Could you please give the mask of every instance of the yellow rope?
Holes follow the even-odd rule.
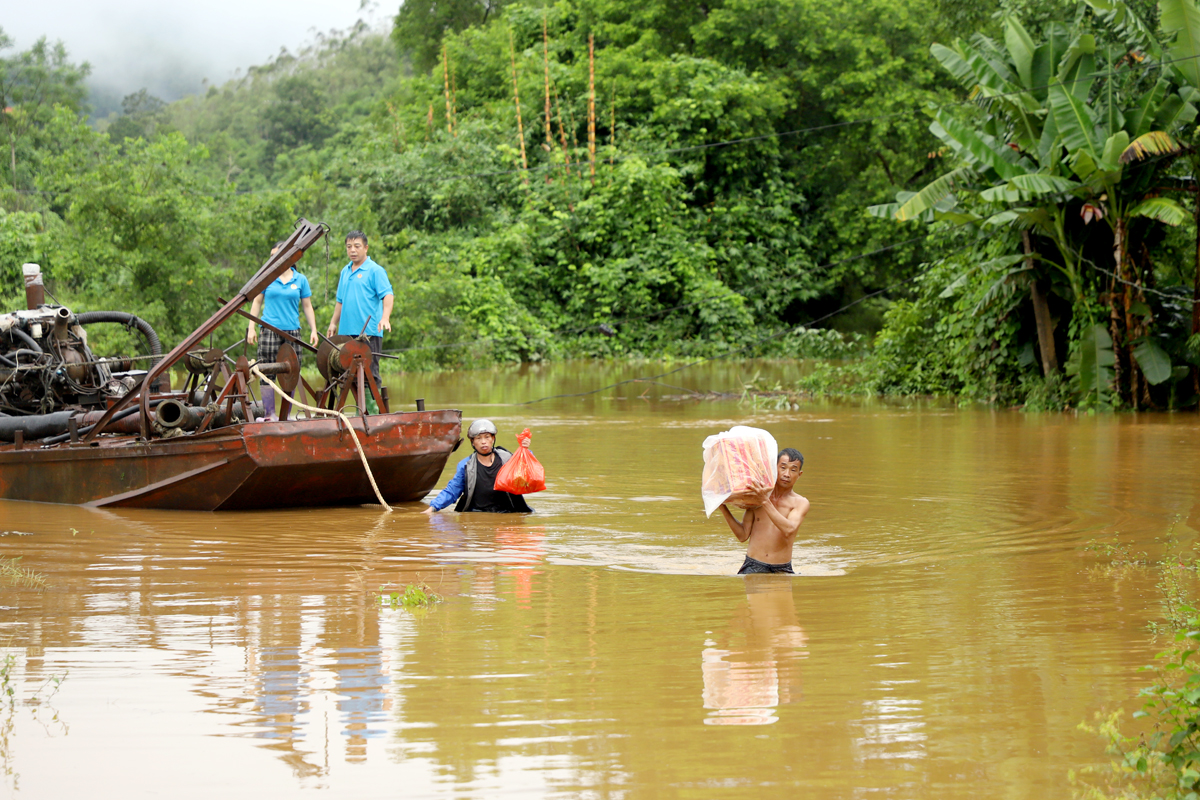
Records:
[[[252,366],[249,371],[274,389],[281,404],[284,397],[288,397],[292,405],[314,413],[336,416],[344,422],[351,435],[376,497],[387,513],[391,513],[393,509],[385,501],[378,487],[368,463],[362,446],[348,418],[340,411],[311,406],[294,399],[283,389],[259,370],[257,366]]]

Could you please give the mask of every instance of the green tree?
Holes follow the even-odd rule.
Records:
[[[151,94],[144,88],[124,97],[122,101],[122,115],[112,122],[106,131],[109,137],[118,143],[139,137],[150,138],[166,124],[166,116],[165,111],[167,104]]]
[[[456,33],[473,26],[484,24],[497,15],[506,4],[506,0],[406,0],[401,6],[394,20],[392,38],[400,53],[411,58],[414,69],[424,73],[440,62],[442,38],[447,33]]]
[[[23,181],[18,173],[18,154],[24,144],[26,153],[33,149],[25,140],[31,132],[43,129],[54,115],[54,105],[61,105],[77,113],[81,111],[86,92],[83,81],[91,69],[87,64],[77,65],[70,62],[64,45],[60,42],[51,45],[42,37],[28,50],[9,56],[0,56],[0,119],[9,145],[8,182],[15,191],[32,186],[33,170],[27,170]],[[0,29],[0,53],[13,48],[13,40]]]
[[[51,196],[51,206],[60,211],[64,225],[46,240],[47,270],[73,304],[82,308],[132,309],[150,321],[163,336],[183,336],[211,314],[217,297],[230,293],[265,259],[271,242],[287,233],[294,218],[291,203],[270,197],[234,197],[230,187],[206,178],[198,168],[208,157],[205,147],[191,145],[177,132],[146,139],[127,140],[123,148],[61,110],[47,130],[64,144],[61,152],[49,158],[37,186]]]
[[[278,153],[305,145],[315,147],[320,145],[335,129],[335,123],[328,105],[328,101],[315,76],[307,75],[291,75],[278,80],[273,86],[274,100],[262,111],[268,157],[272,162]]]
[[[1054,268],[1070,287],[1076,342],[1094,344],[1095,309],[1102,304],[1095,287],[1103,286],[1112,309],[1110,338],[1122,346],[1113,375],[1120,398],[1134,405],[1148,397],[1144,381],[1159,384],[1171,376],[1169,360],[1164,371],[1162,350],[1149,338],[1145,317],[1134,320],[1133,304],[1145,304],[1141,273],[1135,275],[1128,256],[1131,220],[1139,218],[1177,225],[1188,216],[1174,200],[1151,194],[1175,154],[1181,151],[1170,134],[1197,116],[1188,99],[1191,89],[1129,66],[1125,54],[1097,49],[1094,36],[1051,24],[1043,41],[1036,44],[1017,20],[1007,19],[1003,46],[982,35],[952,48],[934,45],[933,53],[954,76],[989,104],[978,120],[964,120],[948,110],[937,111],[931,131],[943,141],[959,165],[918,192],[904,195],[896,205],[874,209],[904,221],[921,216],[1035,230],[1054,244],[1054,252],[1037,252],[1026,245],[1027,263],[1017,271],[1034,270],[1033,259]],[[1096,219],[1106,226],[1110,268],[1096,267],[1087,250],[1098,229],[1086,225]],[[1069,223],[1071,213],[1083,217],[1083,230]],[[1041,352],[1053,352],[1045,330]],[[971,198],[967,206],[959,206],[956,195]],[[1030,293],[1035,304],[1044,302],[1036,290]],[[1036,316],[1048,318],[1045,308],[1034,308]],[[1102,385],[1085,379],[1081,388]]]

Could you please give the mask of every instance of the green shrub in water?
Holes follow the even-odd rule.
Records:
[[[1081,729],[1105,738],[1115,759],[1107,768],[1089,768],[1071,776],[1079,797],[1089,800],[1195,800],[1200,797],[1200,663],[1195,660],[1200,640],[1200,615],[1191,607],[1185,609],[1190,616],[1186,625],[1176,633],[1174,647],[1158,655],[1157,669],[1160,681],[1140,691],[1144,706],[1132,716],[1153,722],[1153,731],[1135,736],[1127,735],[1120,730],[1120,710],[1104,717],[1099,713],[1097,726],[1080,725]]]
[[[1200,648],[1200,614],[1186,599],[1195,594],[1200,561],[1182,555],[1174,531],[1178,517],[1165,536],[1166,553],[1157,559],[1118,543],[1091,542],[1086,549],[1110,559],[1101,569],[1117,578],[1130,570],[1152,569],[1157,575],[1157,588],[1162,598],[1165,623],[1151,622],[1148,627],[1155,634],[1174,629],[1173,646],[1158,655],[1156,664],[1143,669],[1156,672],[1158,681],[1138,692],[1144,704],[1132,717],[1150,723],[1150,731],[1130,736],[1121,730],[1121,711],[1096,715],[1096,725],[1080,724],[1080,729],[1104,738],[1115,759],[1106,767],[1090,767],[1070,776],[1078,797],[1095,800],[1200,800],[1200,659],[1195,658]]]
[[[13,586],[21,585],[33,588],[45,588],[46,580],[44,576],[33,570],[20,565],[21,557],[9,558],[0,556],[0,585],[6,584]]]
[[[380,598],[381,606],[402,607],[410,609],[428,607],[441,602],[445,599],[433,591],[428,585],[423,583],[408,585],[401,591],[382,592]]]

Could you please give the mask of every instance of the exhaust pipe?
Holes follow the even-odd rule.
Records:
[[[68,329],[69,323],[73,315],[69,309],[65,307],[59,307],[55,314],[53,325],[53,333],[56,340],[63,342],[68,339]]]
[[[199,426],[200,421],[189,407],[176,399],[165,399],[155,409],[155,418],[159,425],[168,429],[181,428],[185,430],[192,430]]]

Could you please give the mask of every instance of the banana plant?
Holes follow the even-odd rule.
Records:
[[[1176,201],[1147,193],[1168,159],[1182,152],[1173,133],[1196,117],[1192,88],[1179,82],[1177,73],[1161,76],[1148,92],[1127,92],[1123,83],[1131,83],[1127,54],[1102,53],[1091,34],[1070,34],[1062,24],[1050,24],[1042,41],[1036,43],[1017,19],[1004,20],[1004,45],[980,35],[950,47],[934,45],[930,52],[966,87],[984,112],[982,119],[967,121],[943,108],[935,113],[930,129],[954,156],[958,167],[916,192],[898,197],[896,203],[871,208],[872,213],[902,220],[917,219],[971,222],[984,227],[1009,226],[1031,230],[1054,243],[1058,258],[1042,254],[1042,262],[1066,280],[1080,326],[1090,304],[1081,243],[1068,224],[1067,213],[1080,213],[1086,223],[1101,222],[1111,240],[1115,266],[1112,295],[1121,297],[1126,314],[1113,332],[1129,349],[1133,322],[1129,310],[1138,294],[1128,290],[1132,272],[1127,254],[1129,223],[1140,216],[1175,226],[1189,216]],[[1124,9],[1123,26],[1143,35],[1133,12]],[[1106,65],[1098,72],[1097,57]],[[1192,0],[1164,0],[1192,4]]]

